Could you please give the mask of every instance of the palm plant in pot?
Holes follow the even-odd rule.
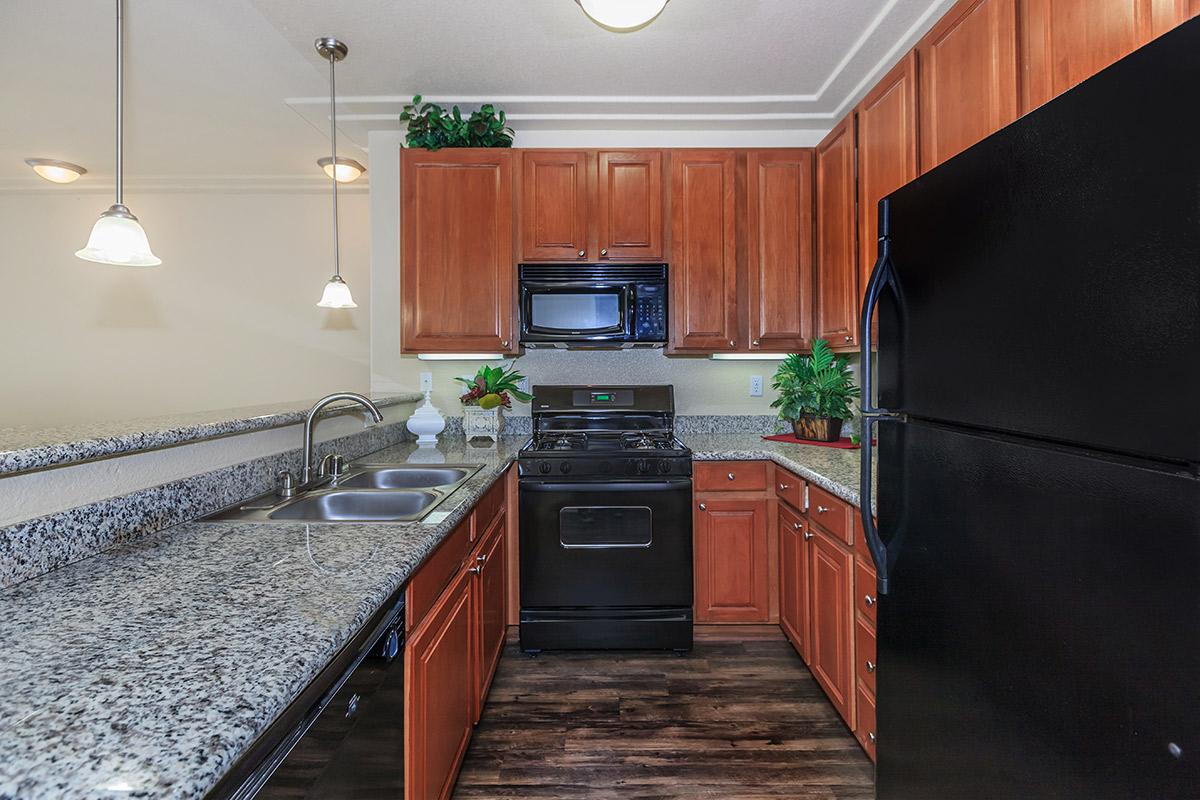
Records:
[[[473,377],[458,377],[454,379],[469,388],[460,398],[464,408],[464,433],[468,439],[478,437],[498,438],[502,427],[501,408],[511,409],[511,399],[515,398],[522,402],[529,402],[532,396],[518,387],[525,377],[512,365],[497,367],[481,366]]]
[[[810,355],[789,354],[781,364],[773,377],[772,386],[780,395],[770,405],[779,409],[779,418],[792,423],[796,438],[830,442],[840,439],[843,421],[853,418],[850,402],[859,396],[859,389],[854,383],[848,360],[833,353],[825,339],[815,339]]]

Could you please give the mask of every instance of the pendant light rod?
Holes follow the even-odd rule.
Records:
[[[123,206],[123,75],[123,38],[124,19],[123,10],[124,0],[116,0],[116,96],[117,100],[116,117],[116,134],[115,157],[116,177],[115,181],[116,205]]]
[[[336,108],[335,67],[336,59],[331,51],[329,59],[330,93],[330,119],[332,156],[336,165],[337,150],[336,129]],[[335,276],[340,278],[340,257],[338,211],[338,185],[335,168],[335,175],[331,177],[333,210],[333,231]]]

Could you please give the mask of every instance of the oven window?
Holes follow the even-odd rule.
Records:
[[[652,545],[652,513],[650,508],[643,506],[628,507],[612,506],[577,506],[561,508],[559,512],[559,526],[560,542],[563,548],[571,549],[580,548],[602,549],[617,548],[646,548]]]
[[[559,331],[619,331],[623,329],[620,294],[613,292],[593,292],[589,293],[533,293],[530,298],[532,328]]]

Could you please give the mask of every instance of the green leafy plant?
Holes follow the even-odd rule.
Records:
[[[500,367],[481,366],[473,378],[456,377],[455,380],[468,387],[468,391],[459,398],[464,405],[478,405],[485,410],[502,406],[510,409],[512,396],[522,402],[529,402],[532,396],[518,388],[519,383],[526,377],[517,371],[513,364]]]
[[[440,105],[422,102],[422,95],[415,95],[411,104],[405,106],[399,118],[401,122],[407,122],[406,142],[409,147],[436,150],[443,148],[474,147],[511,147],[513,143],[513,130],[507,126],[504,110],[497,112],[493,105],[486,104],[465,118],[457,104],[448,111]]]
[[[780,419],[794,421],[804,414],[844,420],[852,419],[851,401],[859,396],[859,389],[854,383],[848,360],[833,353],[825,339],[816,339],[813,344],[811,355],[789,354],[773,376],[772,386],[780,395],[770,406],[779,409]]]

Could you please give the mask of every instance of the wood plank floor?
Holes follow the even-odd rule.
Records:
[[[576,798],[592,800],[654,800],[672,798],[721,798],[725,800],[806,799],[871,800],[874,796],[872,766],[793,649],[775,628],[749,635],[702,633],[691,655],[681,658],[663,652],[545,653],[530,659],[509,642],[458,781],[454,798]]]

